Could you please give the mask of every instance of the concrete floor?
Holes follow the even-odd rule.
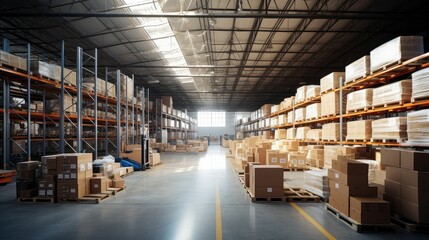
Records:
[[[327,238],[295,209],[289,204],[255,203],[251,202],[225,156],[226,149],[212,145],[207,153],[189,154],[182,153],[162,155],[163,164],[144,172],[137,172],[126,178],[127,190],[97,205],[89,204],[20,204],[15,201],[15,185],[0,186],[0,239],[149,239],[216,239],[216,191],[219,190],[222,231],[222,239],[322,239]],[[321,202],[296,204],[337,239],[428,239],[428,234],[410,234],[400,230],[395,233],[384,232],[356,233],[326,212]]]

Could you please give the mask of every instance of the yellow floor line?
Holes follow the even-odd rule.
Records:
[[[220,196],[218,182],[216,182],[216,240],[222,240],[222,230],[221,213],[221,209]]]
[[[335,240],[336,238],[332,235],[324,228],[315,220],[310,216],[302,209],[294,203],[290,203],[291,206],[296,210],[303,216],[314,226],[324,235],[330,240]]]

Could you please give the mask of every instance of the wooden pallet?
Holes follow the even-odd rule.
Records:
[[[284,203],[285,201],[285,197],[276,197],[278,198],[270,197],[257,197],[253,196],[253,194],[249,191],[251,190],[247,190],[247,192],[249,196],[250,197],[252,202],[267,202],[280,203]]]
[[[81,203],[98,204],[103,201],[112,196],[112,193],[104,192],[105,193],[96,194],[92,194],[86,195],[83,197],[76,199],[58,199],[58,202],[65,203],[69,202],[70,203]]]
[[[402,138],[394,139],[383,139],[371,138],[371,142],[375,142],[390,143],[404,143],[408,140],[406,138],[400,139]]]
[[[368,74],[364,73],[366,74],[357,77],[351,80],[349,80],[346,82],[345,80],[344,85],[344,86],[349,85],[347,84],[353,83],[357,81],[361,80],[369,76],[369,74]]]
[[[350,113],[354,113],[358,112],[367,111],[369,110],[369,107],[364,107],[366,108],[362,108],[350,110],[346,110],[346,114]]]
[[[21,203],[53,203],[55,202],[54,198],[44,198],[35,197],[31,198],[18,198],[17,201]]]
[[[334,117],[338,115],[336,114],[329,114],[327,115],[321,115],[321,119],[322,118]]]
[[[23,73],[27,73],[27,70],[19,68],[18,67],[9,65],[5,63],[0,63],[0,67],[6,68],[14,71]],[[32,75],[31,71],[30,74]]]
[[[425,100],[429,99],[429,96],[427,96],[423,97],[411,98],[411,103],[414,103],[421,100]]]
[[[402,100],[398,101],[389,103],[381,104],[373,105],[372,108],[373,110],[379,108],[384,108],[392,106],[401,106],[405,104],[406,103],[408,103],[408,101]]]
[[[300,188],[285,188],[284,191],[285,197],[287,202],[315,202],[317,203],[321,201],[320,197],[304,189]]]
[[[419,224],[408,220],[403,218],[397,214],[393,214],[391,217],[391,222],[402,229],[406,231],[411,233],[420,232],[429,232],[429,224]]]
[[[362,233],[360,232],[371,231],[390,231],[395,232],[394,225],[390,224],[361,224],[340,212],[327,203],[325,205],[325,209],[331,214],[346,225],[357,232]]]
[[[346,141],[357,142],[369,142],[372,140],[370,139],[346,139]]]
[[[103,192],[103,193],[107,193],[108,195],[109,191],[112,195],[115,195],[121,192],[126,189],[126,186],[122,188],[115,188],[111,187],[107,188],[107,192]]]
[[[306,167],[298,167],[296,168],[284,168],[283,171],[290,171],[292,172],[305,171],[309,169]]]

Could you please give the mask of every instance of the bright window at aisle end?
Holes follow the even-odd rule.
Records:
[[[198,127],[225,127],[225,112],[198,112]]]

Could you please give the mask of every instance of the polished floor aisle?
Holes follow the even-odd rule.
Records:
[[[400,231],[393,233],[387,232],[357,233],[339,222],[325,211],[322,203],[309,203],[297,204],[305,213],[300,212],[289,204],[251,203],[249,199],[225,155],[226,149],[212,145],[207,153],[182,153],[162,155],[162,164],[144,172],[137,172],[126,178],[127,190],[97,205],[89,204],[16,204],[14,185],[0,186],[0,239],[175,239],[179,240],[192,239],[301,239],[326,239],[328,235],[338,239],[426,239],[429,235],[421,234],[410,234]],[[320,229],[315,227],[310,220],[320,224]]]

